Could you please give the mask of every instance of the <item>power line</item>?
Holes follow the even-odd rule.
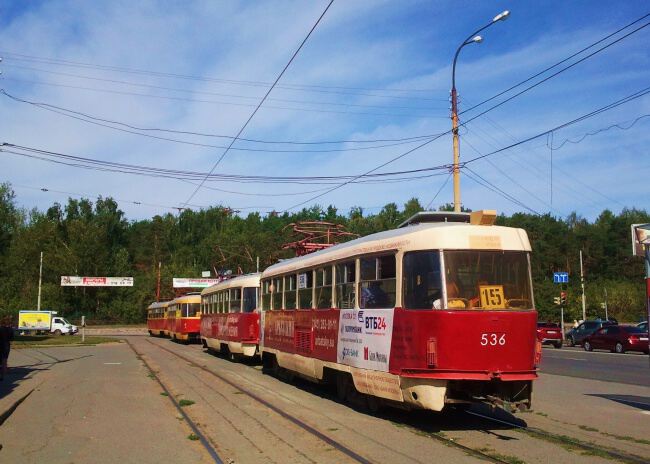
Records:
[[[634,30],[606,45],[575,62],[565,67],[530,86],[509,97],[474,116],[463,123],[465,124],[474,120],[527,92],[547,81],[595,55],[650,25],[650,21]],[[462,114],[470,110],[466,110],[459,113]]]
[[[441,186],[432,199],[427,205],[425,209],[428,210],[444,188],[447,184],[453,173],[454,172],[450,172]]]
[[[173,101],[179,101],[197,103],[214,104],[243,107],[255,107],[254,104],[230,102],[211,100],[181,97],[157,95],[126,91],[88,87],[22,79],[8,77],[4,77],[4,80],[14,82],[25,83],[29,84],[81,90],[119,95],[134,96]],[[315,113],[332,114],[355,115],[364,115],[377,117],[382,116],[414,118],[412,117],[426,117],[446,119],[446,116],[432,116],[424,114],[391,113],[381,112],[341,111],[333,110],[302,108],[270,105],[266,105],[264,109],[282,110]]]
[[[227,94],[209,91],[191,90],[182,88],[153,85],[114,79],[101,78],[70,73],[66,73],[18,65],[6,64],[3,66],[7,67],[49,74],[75,78],[137,87],[186,93],[190,94],[207,95],[222,97],[252,100],[259,100],[260,96],[252,96],[232,94]],[[420,106],[376,105],[323,101],[296,100],[292,99],[269,98],[266,100],[284,103],[288,103],[314,105],[325,105],[345,107],[351,107],[384,109],[425,110],[423,111],[440,110],[444,108],[436,108]]]
[[[464,166],[475,161],[486,158],[493,155],[523,144],[535,139],[542,137],[550,133],[577,123],[601,113],[642,97],[650,93],[650,87],[646,87],[623,98],[569,121],[559,125],[553,128],[529,137],[507,146],[491,152],[473,158],[462,163]]]
[[[612,129],[617,128],[624,131],[631,129],[636,123],[645,118],[650,117],[650,114],[645,114],[638,117],[632,121],[629,125],[625,126],[623,124],[625,123],[619,123],[613,124],[607,127],[596,130],[597,131],[588,132],[579,137],[575,139],[565,139],[560,145],[556,147],[552,147],[553,150],[558,150],[565,146],[567,143],[574,144],[578,144],[585,140],[588,137],[596,135],[600,133],[608,131]]]
[[[87,114],[58,106],[40,102],[35,102],[17,97],[9,93],[5,89],[0,89],[0,93],[14,101],[26,104],[76,120],[122,132],[158,140],[206,148],[217,148],[224,149],[228,147],[223,146],[170,138],[138,132],[139,131],[151,131],[182,134],[185,135],[194,134],[198,135],[198,133],[191,133],[187,131],[178,131],[170,129],[148,128],[143,128],[122,122],[95,117]],[[369,150],[403,145],[413,143],[422,140],[422,138],[415,138],[411,140],[363,147],[302,150],[272,149],[251,148],[239,147],[231,147],[231,150],[247,152],[280,153],[325,153],[359,151]],[[201,134],[202,136],[219,137],[223,136]],[[123,127],[115,127],[110,125],[112,123]],[[234,137],[228,137],[229,139],[234,140]]]
[[[248,125],[271,92],[275,86],[279,81],[293,61],[331,6],[334,0],[331,0],[309,32],[275,80],[272,86],[268,90],[255,109],[241,128],[228,147],[213,165],[209,172],[210,175],[224,158],[237,139]],[[186,205],[196,194],[205,182],[208,176],[206,176],[197,187],[185,202]]]
[[[594,42],[560,61],[555,63],[539,72],[519,82],[489,98],[482,101],[459,113],[460,114],[468,112],[489,102],[534,79],[554,68],[581,54],[591,48],[601,43],[626,29],[648,17],[650,13],[648,13],[629,23],[621,28]],[[628,36],[625,36],[620,39],[600,49],[595,52],[561,71],[562,72],[570,67],[575,65],[623,39]],[[629,35],[647,26],[647,24],[629,34]],[[554,77],[557,73],[548,78]]]
[[[211,180],[218,181],[226,181],[244,183],[304,183],[315,184],[325,181],[334,181],[349,180],[355,182],[375,181],[388,182],[396,180],[411,180],[417,178],[412,176],[406,177],[397,177],[409,174],[415,174],[422,175],[426,173],[430,174],[436,171],[449,169],[449,165],[443,165],[424,168],[378,173],[370,173],[366,175],[314,176],[271,176],[232,174],[214,174],[202,172],[170,169],[106,161],[18,145],[5,142],[0,145],[0,151],[23,156],[33,157],[32,155],[14,151],[19,150],[48,157],[49,158],[38,158],[55,162],[55,159],[61,159],[66,161],[59,163],[84,168],[92,167],[101,170],[131,174],[139,174],[154,177],[178,179],[198,180],[207,177]]]
[[[187,75],[154,71],[136,69],[118,66],[110,66],[33,56],[5,51],[0,51],[7,58],[11,60],[33,62],[44,64],[87,69],[92,69],[141,75],[218,83],[267,88],[271,84],[270,82],[221,79],[211,77]],[[395,92],[410,92],[433,93],[440,91],[433,89],[408,89],[386,88],[374,88],[297,84],[280,84],[275,87],[288,90],[346,95],[353,95],[382,98],[425,101],[448,101],[444,98],[413,97],[360,93],[366,91]],[[344,90],[353,90],[356,92],[348,92]]]
[[[468,177],[481,185],[498,194],[504,198],[518,205],[539,216],[540,213],[529,207],[525,204],[511,195],[481,176],[470,168],[465,166],[464,169]]]

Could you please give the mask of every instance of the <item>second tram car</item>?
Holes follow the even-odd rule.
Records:
[[[166,313],[169,302],[153,302],[147,309],[147,328],[150,335],[161,336],[166,335],[165,330],[167,315]]]
[[[199,293],[194,294],[189,294],[178,297],[169,302],[167,310],[167,320],[166,329],[167,333],[173,340],[188,341],[198,340],[200,332],[200,307],[201,297]]]
[[[258,348],[260,328],[257,307],[257,298],[261,273],[253,273],[225,280],[204,290],[201,294],[201,322],[200,335],[203,345],[207,348],[224,353],[252,357],[258,354]]]
[[[542,354],[536,335],[536,318],[530,270],[530,245],[525,230],[492,225],[497,215],[493,210],[473,213],[426,213],[415,216],[400,228],[367,236],[308,255],[284,261],[267,268],[261,278],[262,331],[260,345],[265,370],[295,373],[310,379],[335,383],[340,398],[365,398],[371,406],[381,399],[402,404],[407,407],[441,411],[446,404],[484,402],[513,409],[525,409],[531,406],[532,381],[537,378],[536,368]]]

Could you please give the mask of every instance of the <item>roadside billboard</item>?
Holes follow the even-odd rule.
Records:
[[[216,284],[222,281],[222,279],[216,278],[173,278],[173,288],[206,288]]]
[[[133,287],[134,277],[93,277],[71,276],[61,276],[61,286],[71,286],[94,287]]]

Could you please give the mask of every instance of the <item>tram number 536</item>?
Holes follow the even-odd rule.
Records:
[[[481,346],[498,346],[496,345],[504,346],[506,343],[506,334],[490,333],[482,333],[481,336],[481,340],[480,342]]]

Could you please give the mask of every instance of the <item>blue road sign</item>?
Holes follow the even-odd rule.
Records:
[[[568,283],[569,279],[568,272],[554,272],[553,277],[553,282],[556,284]]]

